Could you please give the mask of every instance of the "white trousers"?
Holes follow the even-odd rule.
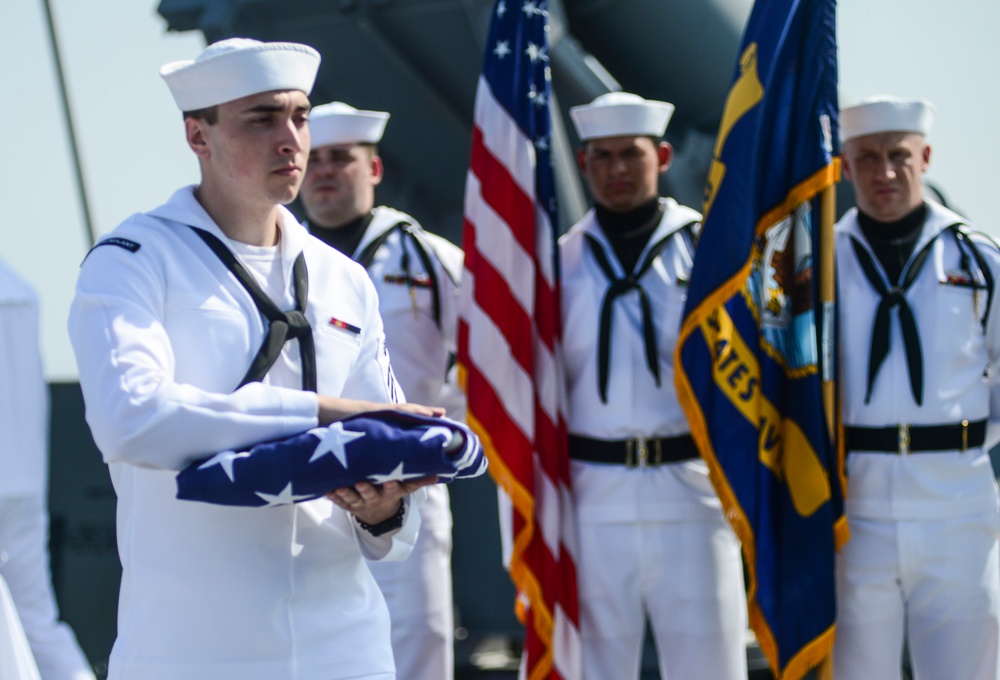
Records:
[[[69,626],[58,621],[58,612],[52,589],[48,549],[48,517],[43,498],[28,496],[24,497],[0,498],[0,573],[6,581],[38,667],[42,680],[94,680],[94,675]]]
[[[403,561],[369,563],[369,567],[385,598],[391,621],[391,640],[398,678],[408,680],[452,680],[454,673],[454,622],[451,568],[452,541],[449,496],[445,485],[439,484],[429,487],[428,500],[421,506],[421,529],[412,553]]]
[[[837,556],[837,627],[834,651],[834,673],[836,680],[898,680],[901,676],[901,658],[905,638],[908,643],[915,680],[999,680],[1000,620],[998,616],[998,591],[1000,587],[1000,517],[995,513],[937,521],[881,521],[848,517],[852,537]]]
[[[581,526],[578,538],[580,551],[577,567],[584,680],[620,680],[639,679],[646,618],[650,621],[658,655],[661,677],[665,680],[744,680],[747,676],[746,651],[747,611],[738,540],[720,513],[719,522],[658,522],[623,524],[592,524]]]

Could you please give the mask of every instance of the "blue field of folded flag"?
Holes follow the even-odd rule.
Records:
[[[427,417],[395,411],[378,411],[360,415],[282,439],[257,444],[244,450],[220,452],[209,458],[192,464],[177,474],[177,498],[223,505],[257,507],[289,504],[318,498],[335,489],[365,481],[375,484],[436,476],[443,482],[480,476],[488,466],[478,437],[464,424],[445,418]]]

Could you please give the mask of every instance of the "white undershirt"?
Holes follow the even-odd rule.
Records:
[[[267,296],[278,305],[281,310],[288,311],[294,308],[294,289],[286,284],[282,261],[281,242],[274,246],[256,246],[236,241],[230,239],[228,244],[233,252],[255,279]],[[285,344],[279,357],[262,382],[268,384],[292,387],[301,387],[302,383],[299,349],[297,339]]]

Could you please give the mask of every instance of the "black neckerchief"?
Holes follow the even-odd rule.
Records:
[[[858,211],[859,225],[866,240],[885,270],[887,281],[882,279],[868,251],[852,236],[852,246],[863,273],[880,298],[873,323],[870,345],[865,403],[870,403],[876,377],[891,347],[891,311],[896,308],[905,354],[912,396],[918,405],[922,405],[923,389],[923,356],[920,338],[914,314],[906,298],[906,293],[918,276],[930,251],[931,241],[915,256],[907,269],[905,278],[900,279],[920,235],[928,211],[924,203],[899,220],[887,223],[879,222]]]
[[[897,282],[919,239],[927,214],[927,206],[922,202],[918,207],[905,216],[893,222],[880,222],[859,211],[858,216],[859,226],[866,240],[884,269],[890,282]]]
[[[299,253],[293,264],[293,281],[295,301],[295,308],[285,313],[268,296],[234,254],[219,238],[205,230],[191,226],[193,230],[217,256],[248,293],[266,324],[265,337],[248,370],[236,389],[252,382],[260,382],[277,360],[285,344],[292,339],[298,339],[302,372],[302,390],[317,392],[317,376],[315,344],[311,327],[305,316],[308,302],[308,273],[304,253]]]
[[[306,226],[312,234],[327,244],[349,257],[353,256],[373,218],[374,214],[370,211],[341,226],[329,228],[307,221]]]
[[[634,290],[638,293],[642,318],[642,329],[644,346],[648,367],[657,387],[661,385],[659,366],[658,347],[653,319],[652,303],[640,280],[652,266],[654,261],[668,242],[669,236],[662,239],[649,250],[641,264],[633,271],[629,271],[623,279],[617,277],[601,245],[593,235],[585,233],[585,238],[597,264],[609,282],[609,286],[605,293],[601,306],[599,324],[598,359],[598,389],[603,404],[608,402],[607,394],[610,371],[610,361],[613,307],[618,298]]]
[[[628,212],[615,212],[595,203],[595,216],[598,224],[614,250],[615,254],[626,273],[632,273],[641,254],[662,218],[665,206],[657,197]]]

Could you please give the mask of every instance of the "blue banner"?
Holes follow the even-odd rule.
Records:
[[[777,678],[800,678],[830,655],[835,620],[834,553],[847,534],[842,505],[842,480],[832,421],[832,299],[820,299],[820,282],[825,276],[832,292],[832,257],[823,257],[824,248],[832,248],[832,219],[820,220],[820,195],[831,190],[839,174],[835,145],[838,137],[837,66],[834,0],[758,0],[754,5],[740,47],[738,63],[721,122],[705,192],[704,218],[675,362],[677,391],[732,526],[741,540],[748,571],[750,622]]]

